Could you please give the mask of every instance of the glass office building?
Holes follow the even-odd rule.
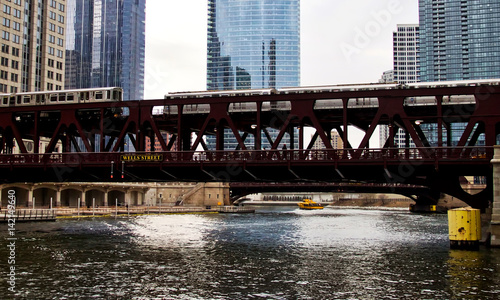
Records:
[[[298,86],[300,82],[300,26],[299,19],[300,15],[299,0],[283,0],[279,1],[259,0],[250,1],[244,0],[209,0],[208,32],[207,89],[214,90],[272,88],[288,86]]]
[[[121,86],[124,90],[124,100],[136,100],[143,99],[144,91],[145,26],[145,0],[93,0],[87,1],[67,0],[66,53],[66,72],[65,89],[96,87]]]
[[[208,5],[207,67],[207,90],[214,90],[276,88],[300,85],[300,0],[281,0],[277,1],[261,0],[209,0]],[[226,141],[226,149],[236,148],[236,140],[231,144]],[[208,137],[207,143],[212,149],[214,139]],[[250,145],[254,142],[249,140],[245,142]],[[228,138],[232,134],[228,132]]]
[[[500,78],[500,2],[496,0],[419,0],[421,81],[445,81],[492,78]]]

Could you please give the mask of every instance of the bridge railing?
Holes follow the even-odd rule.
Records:
[[[467,147],[405,148],[354,149],[343,149],[263,150],[242,150],[206,151],[154,152],[162,155],[162,160],[154,162],[157,163],[180,162],[189,163],[236,161],[344,161],[364,160],[368,161],[434,160],[491,160],[493,156],[493,147]],[[0,165],[22,166],[31,165],[54,165],[63,164],[68,166],[89,165],[100,165],[110,163],[119,164],[122,153],[65,153],[43,154],[0,154]]]

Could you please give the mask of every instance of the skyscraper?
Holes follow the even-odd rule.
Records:
[[[392,81],[402,84],[412,83],[420,81],[420,64],[419,41],[419,24],[397,24],[397,31],[393,32],[393,76]],[[395,134],[393,144],[398,147],[402,147],[406,146],[406,138],[403,130],[399,129],[396,135]],[[389,136],[389,126],[380,126],[380,145],[384,146]],[[414,143],[411,142],[410,146],[414,148]],[[378,82],[388,82],[382,79]]]
[[[407,25],[401,24],[397,26],[397,31],[393,33],[393,47],[394,81],[403,84],[416,82],[420,82],[420,71],[419,48],[419,25]]]
[[[245,89],[252,88],[276,88],[288,86],[298,86],[300,82],[300,9],[299,0],[282,0],[278,1],[260,0],[251,1],[241,0],[209,0],[208,9],[208,23],[207,88],[211,90]]]
[[[500,2],[496,0],[419,0],[421,76],[421,81],[443,81],[492,78],[500,78]]]
[[[18,0],[2,1],[0,15],[2,22],[0,26],[1,36],[1,42],[0,63],[1,67],[0,76],[0,92],[8,93],[50,90],[61,90],[64,85],[64,45],[66,17],[66,1],[56,0],[23,1]]]
[[[78,88],[120,86],[124,89],[124,100],[138,100],[143,98],[144,92],[145,23],[145,0],[93,0],[87,1],[67,0],[68,17],[66,49],[66,75],[65,88]]]
[[[249,1],[243,0],[208,0],[207,67],[207,90],[214,90],[276,88],[300,85],[300,5],[299,0],[282,0],[278,1],[260,0]],[[234,149],[237,145],[236,140],[230,131],[226,129],[225,149]],[[214,148],[215,140],[214,136],[207,136],[207,144],[209,148]],[[250,147],[253,143],[253,138],[249,138],[244,143]],[[269,149],[270,145],[264,137],[262,146]],[[276,131],[269,130],[272,137],[277,135]],[[285,135],[285,143],[289,141]]]

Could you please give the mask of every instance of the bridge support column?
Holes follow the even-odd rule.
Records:
[[[125,205],[128,207],[132,206],[131,205],[130,201],[131,197],[131,191],[128,189],[126,189],[124,197]]]
[[[52,205],[54,205],[54,207],[61,207],[61,188],[59,187],[57,187],[55,201]]]
[[[108,207],[108,195],[109,191],[107,188],[104,193],[104,207]]]
[[[87,188],[85,187],[83,187],[81,197],[81,207],[87,207],[87,201],[86,196]]]
[[[490,161],[493,166],[493,200],[491,220],[490,226],[491,240],[491,247],[500,247],[500,146],[495,146],[493,159]]]
[[[35,200],[33,197],[33,187],[31,187],[33,186],[29,187],[28,194],[27,207],[30,208],[35,208],[34,202]]]

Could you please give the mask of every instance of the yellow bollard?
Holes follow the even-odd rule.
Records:
[[[454,249],[478,249],[481,238],[481,223],[480,210],[469,207],[454,209],[448,211],[448,219],[449,231],[450,247]]]

